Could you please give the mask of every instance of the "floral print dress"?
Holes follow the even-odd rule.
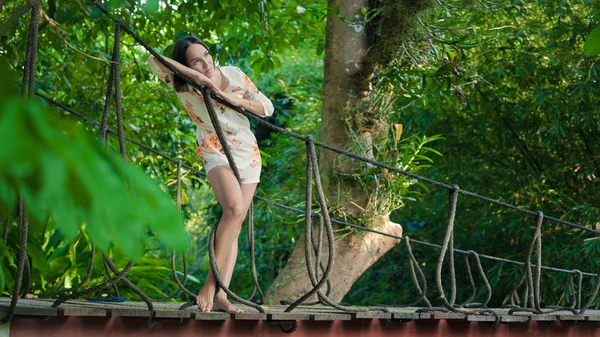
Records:
[[[246,184],[259,183],[261,170],[261,158],[256,139],[250,128],[250,123],[245,116],[221,104],[214,102],[217,114],[226,138],[227,145],[231,150],[236,165],[240,173],[241,183]],[[205,169],[207,173],[213,168],[219,166],[229,166],[224,150],[213,127],[204,102],[204,98],[200,92],[188,84],[188,92],[176,92],[188,115],[197,126],[196,139],[196,152],[205,165]],[[229,85],[224,91],[228,94],[232,94],[242,98],[259,102],[263,104],[266,117],[272,115],[274,110],[272,103],[265,95],[260,92],[248,77],[238,68],[231,65],[218,68],[229,81]],[[173,75],[163,71],[151,55],[147,62],[152,71],[166,84],[173,88]]]

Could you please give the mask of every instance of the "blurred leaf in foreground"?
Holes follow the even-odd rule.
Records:
[[[0,106],[0,182],[0,212],[4,214],[15,213],[18,192],[22,193],[33,222],[44,222],[50,217],[70,240],[76,238],[80,229],[84,229],[99,248],[106,251],[113,239],[126,254],[135,259],[141,256],[145,247],[156,245],[151,238],[155,233],[168,248],[183,249],[187,240],[183,223],[172,201],[140,168],[128,165],[114,152],[104,150],[101,144],[83,130],[51,118],[37,102],[16,97],[4,96]]]

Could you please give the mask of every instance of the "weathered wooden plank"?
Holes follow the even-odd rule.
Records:
[[[109,309],[110,315],[113,316],[134,317],[150,317],[150,311],[146,309],[137,309],[131,308],[125,309],[119,308],[115,308],[113,309]]]
[[[529,321],[530,317],[529,316],[521,315],[500,315],[500,318],[501,322],[525,322]]]
[[[267,319],[267,315],[266,313],[252,312],[244,312],[240,313],[232,313],[231,315],[233,319],[238,320],[265,320]]]
[[[352,316],[349,314],[327,313],[321,313],[317,314],[311,313],[310,316],[310,320],[317,321],[324,321],[345,320],[351,320]]]
[[[536,321],[554,321],[557,319],[557,315],[549,314],[541,314],[539,315],[535,314],[530,316],[530,319]]]
[[[467,318],[468,321],[481,322],[494,322],[496,321],[496,317],[492,315],[468,315]]]
[[[14,309],[14,315],[31,316],[57,316],[58,313],[56,308],[36,306],[23,305],[19,304]],[[4,313],[8,311],[10,306],[7,304],[0,304],[0,312]]]
[[[583,315],[576,315],[570,314],[572,315],[558,315],[558,317],[560,320],[569,321],[584,321],[589,319],[589,316]]]
[[[421,315],[425,315],[428,316],[424,318],[429,318],[431,314],[427,313],[405,312],[394,312],[393,315],[393,319],[412,320],[422,318]]]
[[[81,307],[72,307],[60,308],[59,306],[58,312],[63,316],[68,316],[99,317],[107,316],[108,314],[106,309],[91,308]]]
[[[191,318],[192,314],[192,312],[191,311],[181,310],[156,310],[155,313],[155,317],[160,318]]]
[[[281,320],[309,320],[311,316],[307,313],[293,312],[288,313],[282,312],[273,312],[267,314],[267,320],[274,320],[272,321]]]
[[[462,320],[466,319],[467,314],[466,316],[464,313],[446,312],[433,312],[433,319],[437,319],[439,320],[443,319]]]
[[[393,315],[391,312],[375,311],[366,311],[362,312],[356,312],[353,316],[353,318],[358,319],[376,319],[374,318],[381,319],[391,319]]]
[[[227,320],[231,318],[230,314],[222,312],[196,312],[191,316],[196,320],[218,321]]]

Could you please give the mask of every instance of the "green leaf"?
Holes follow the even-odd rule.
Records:
[[[32,261],[32,267],[38,269],[41,274],[45,274],[46,270],[46,259],[44,254],[40,248],[35,245],[31,244],[27,245],[27,254],[31,257]]]
[[[158,11],[159,9],[159,0],[148,0],[146,3],[146,10],[151,13],[154,13]]]
[[[584,52],[586,56],[594,56],[600,54],[600,25],[597,25],[588,36],[584,44]]]
[[[436,71],[435,76],[441,76],[446,74],[450,72],[455,67],[456,63],[452,62],[449,62],[444,64]]]

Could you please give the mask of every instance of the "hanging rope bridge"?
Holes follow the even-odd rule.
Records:
[[[524,267],[522,276],[511,292],[507,315],[516,315],[520,313],[543,314],[564,311],[581,316],[588,310],[596,298],[600,287],[600,269],[597,274],[542,265],[542,228],[544,221],[558,224],[598,235],[600,231],[546,215],[539,211],[531,211],[424,177],[348,152],[274,125],[251,113],[231,105],[181,73],[166,61],[135,33],[96,0],[89,0],[115,24],[115,38],[102,119],[98,122],[85,116],[39,92],[34,91],[38,36],[39,12],[36,6],[32,7],[21,91],[24,97],[34,95],[98,128],[101,141],[107,146],[109,135],[117,135],[122,160],[127,160],[126,143],[132,143],[177,165],[177,206],[181,209],[181,174],[183,167],[200,176],[204,173],[153,148],[125,136],[121,103],[120,80],[120,54],[121,32],[124,31],[174,73],[203,94],[211,121],[221,144],[227,144],[213,105],[214,100],[275,131],[304,142],[307,156],[306,179],[306,199],[304,209],[292,207],[256,195],[255,199],[272,206],[304,215],[305,255],[307,270],[313,288],[293,302],[287,303],[283,313],[290,313],[300,305],[319,304],[350,313],[389,312],[390,306],[355,307],[337,303],[329,298],[330,287],[329,280],[335,257],[333,223],[405,241],[411,277],[419,298],[408,306],[424,304],[416,313],[446,312],[474,316],[493,316],[496,324],[500,321],[497,311],[486,308],[492,296],[492,288],[479,259],[485,259]],[[445,236],[441,245],[386,233],[330,217],[322,188],[316,152],[316,147],[358,160],[449,191],[448,219]],[[535,231],[527,247],[525,262],[502,258],[454,248],[454,223],[459,195],[470,197],[521,213],[534,219]],[[131,261],[120,271],[106,254],[101,255],[108,279],[100,284],[85,288],[91,277],[95,258],[95,248],[92,244],[89,266],[86,276],[81,283],[71,288],[43,294],[48,297],[64,294],[53,302],[52,307],[57,308],[66,302],[112,287],[118,295],[117,283],[121,282],[139,296],[147,306],[150,324],[156,318],[154,302],[125,276],[135,264]],[[261,313],[266,311],[259,303],[264,303],[264,296],[258,281],[254,255],[254,227],[253,220],[254,206],[252,202],[248,214],[248,242],[254,289],[249,299],[244,299],[232,292],[221,280],[215,256],[215,235],[218,223],[212,228],[209,239],[209,252],[210,264],[218,286],[236,301]],[[13,316],[21,293],[27,294],[31,285],[31,268],[27,255],[28,215],[22,197],[19,197],[18,211],[20,234],[20,246],[12,298],[1,323],[9,322]],[[571,305],[567,307],[553,306],[542,308],[540,291],[542,270],[569,274]],[[427,282],[419,263],[412,252],[411,243],[432,247],[440,250],[435,271],[435,284],[442,306],[433,306],[427,295]],[[474,292],[464,303],[456,304],[455,252],[464,255],[467,275]],[[173,253],[171,260],[173,278],[179,286],[177,292],[163,300],[175,298],[181,293],[195,298],[196,294],[186,287],[188,273],[186,260],[183,255],[183,279],[179,278],[176,268],[176,257]],[[473,303],[476,293],[470,258],[474,260],[477,270],[487,289],[485,300],[481,303]],[[588,299],[582,303],[582,281],[584,276],[595,277],[595,285]],[[449,299],[442,284],[443,270],[447,259],[449,265],[450,293]],[[110,129],[108,123],[111,101],[114,95],[117,130]],[[224,152],[239,183],[239,173],[229,148],[225,145]],[[325,266],[320,257],[324,231],[329,251]],[[525,283],[522,305],[515,304],[514,295]],[[287,332],[295,331],[295,321],[282,321],[282,329]],[[313,182],[319,208],[320,212],[312,212]],[[4,224],[3,241],[7,243],[9,215]],[[313,238],[313,220],[317,221],[318,239]],[[190,301],[178,309],[183,310],[196,304]],[[305,303],[315,295],[319,298],[317,302]],[[577,275],[577,286],[573,285]],[[259,299],[252,301],[258,293]]]

